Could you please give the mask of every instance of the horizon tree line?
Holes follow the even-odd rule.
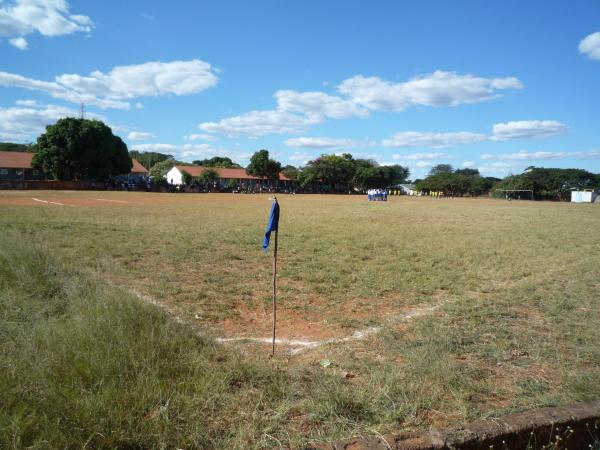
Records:
[[[387,188],[409,181],[410,170],[400,165],[380,165],[375,160],[355,158],[350,153],[334,154],[323,154],[300,167],[285,165],[271,157],[268,150],[262,149],[255,152],[245,168],[226,156],[216,156],[187,163],[176,160],[173,155],[156,152],[146,152],[133,149],[129,151],[121,138],[113,134],[111,129],[101,121],[78,118],[64,118],[51,125],[31,144],[0,143],[0,151],[25,151],[34,153],[32,164],[34,168],[55,179],[100,179],[127,173],[131,170],[133,157],[145,165],[151,176],[161,180],[174,165],[197,165],[213,169],[222,168],[244,168],[248,174],[267,180],[278,180],[280,172],[303,188],[318,186],[325,191],[338,192],[364,191],[371,188]],[[432,168],[424,179],[413,180],[418,191],[442,191],[450,195],[480,195],[495,189],[532,190],[538,199],[566,199],[572,189],[600,189],[600,174],[595,174],[583,169],[545,168],[530,166],[521,174],[511,174],[502,179],[494,177],[483,177],[476,168],[455,169],[449,164],[438,164]],[[216,180],[216,170],[209,170],[202,181]]]

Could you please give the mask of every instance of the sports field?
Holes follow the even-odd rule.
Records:
[[[214,390],[225,411],[205,414],[203,428],[191,430],[190,406],[181,399],[199,395],[174,373],[168,375],[171,414],[153,432],[156,440],[142,441],[132,435],[130,442],[153,447],[160,445],[160,433],[183,446],[271,447],[288,443],[295,445],[332,438],[443,426],[514,410],[600,398],[600,241],[598,237],[599,205],[471,199],[390,198],[389,202],[368,202],[361,196],[280,196],[278,337],[282,339],[274,361],[268,358],[271,327],[271,254],[264,255],[261,244],[270,204],[268,195],[123,193],[119,192],[0,191],[0,220],[3,254],[27,253],[48,255],[68,272],[111,290],[110,298],[131,297],[140,303],[158,303],[171,317],[164,322],[201,336],[203,345],[210,341],[211,361],[219,361],[221,352],[229,362],[215,375],[229,381],[225,391]],[[149,395],[148,404],[141,401],[128,412],[143,418],[153,413],[150,405],[165,403]],[[8,285],[15,272],[4,271],[4,284],[14,291],[36,280],[24,277],[19,286]],[[3,311],[1,344],[7,345],[9,314]],[[123,441],[95,438],[96,447],[118,445]],[[19,422],[7,413],[3,424]],[[200,356],[185,364],[204,364]],[[197,432],[209,440],[192,440]],[[1,363],[6,367],[13,363],[5,356]],[[98,339],[111,339],[109,330]]]

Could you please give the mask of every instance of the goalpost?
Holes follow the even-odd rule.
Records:
[[[504,189],[496,189],[493,196],[496,198],[504,198],[508,200],[534,200],[533,190]]]

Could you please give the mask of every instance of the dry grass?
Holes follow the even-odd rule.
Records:
[[[285,442],[448,424],[512,410],[600,397],[600,321],[599,288],[600,244],[594,231],[600,221],[599,206],[465,199],[392,198],[388,203],[369,203],[360,197],[328,196],[282,196],[280,247],[280,336],[312,339],[347,335],[366,326],[383,325],[384,331],[364,341],[320,347],[279,362],[278,370],[289,371],[291,393],[273,410],[269,430],[254,430]],[[270,329],[270,259],[261,252],[260,244],[269,206],[267,197],[224,194],[192,195],[131,193],[29,192],[0,192],[1,228],[27,243],[42,244],[67,266],[85,269],[123,288],[153,297],[207,335],[267,337]],[[405,322],[397,319],[412,308],[441,304],[434,313]],[[265,364],[266,346],[245,346],[247,363]],[[32,197],[57,202],[65,206],[33,202]],[[318,364],[324,358],[333,362],[326,370]]]

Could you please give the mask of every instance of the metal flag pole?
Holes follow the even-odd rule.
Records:
[[[273,262],[272,297],[273,323],[272,330],[273,330],[272,341],[272,358],[275,354],[276,332],[276,318],[277,310],[276,299],[277,291],[276,293],[277,286],[276,281],[277,283],[276,275],[277,277],[277,262],[278,240],[278,229],[274,230],[274,239]],[[274,199],[275,203],[277,203],[277,199],[275,196]]]

